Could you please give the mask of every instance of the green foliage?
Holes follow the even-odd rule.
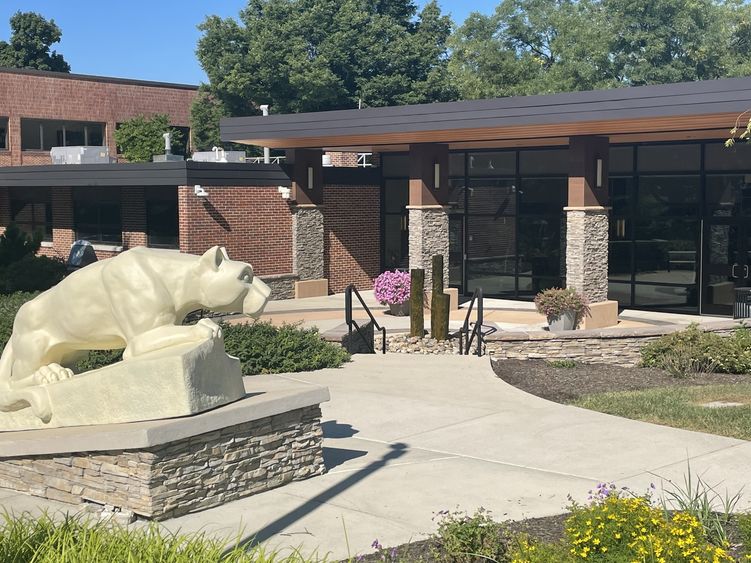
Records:
[[[220,100],[210,94],[205,86],[202,86],[192,103],[191,110],[191,131],[194,149],[198,151],[206,151],[210,150],[215,146],[223,147],[220,137],[219,120],[227,114],[224,106]]]
[[[563,369],[572,369],[577,367],[577,363],[573,360],[569,359],[562,359],[558,360],[551,360],[547,363],[553,367]]]
[[[224,538],[212,537],[203,532],[192,534],[171,533],[154,524],[146,526],[129,528],[110,522],[96,522],[69,515],[53,517],[46,514],[36,519],[27,514],[12,516],[6,513],[0,526],[0,560],[5,562],[74,563],[97,563],[101,562],[122,563],[142,562],[157,563],[222,563],[306,563],[320,560],[314,557],[308,558],[295,551],[288,555],[282,555],[259,546],[245,548]]]
[[[3,350],[11,335],[14,321],[16,314],[22,305],[37,295],[36,293],[16,293],[9,295],[0,295],[0,353]]]
[[[65,263],[59,259],[42,256],[27,256],[22,259],[0,269],[0,293],[5,293],[45,291],[60,282],[67,275],[67,269]]]
[[[274,326],[266,322],[256,322],[245,324],[223,324],[222,329],[227,353],[240,359],[243,375],[249,375],[306,371],[338,367],[349,360],[349,354],[339,346],[322,340],[317,329],[301,329],[293,325]]]
[[[50,50],[51,45],[60,41],[62,34],[60,29],[53,20],[47,20],[39,14],[32,12],[22,12],[18,11],[10,19],[11,36],[9,42],[0,41],[0,67],[23,68],[62,72],[70,72],[70,67],[61,54]]]
[[[536,295],[534,301],[537,311],[546,316],[549,322],[567,312],[576,314],[576,325],[578,325],[583,316],[587,314],[589,310],[587,298],[571,288],[559,289],[561,288],[551,288],[542,291]]]
[[[693,373],[712,371],[722,373],[732,373],[741,374],[751,372],[751,330],[745,327],[737,329],[729,336],[722,336],[716,333],[702,331],[695,323],[684,330],[663,336],[643,347],[641,351],[642,364],[647,367],[656,367],[668,370],[674,375],[684,377]]]
[[[33,256],[39,250],[42,240],[42,234],[38,232],[31,236],[22,231],[15,223],[10,223],[0,237],[0,267],[4,267],[27,256]]]
[[[115,140],[123,157],[132,162],[150,162],[155,154],[164,154],[164,142],[163,133],[172,132],[172,146],[174,154],[185,154],[188,140],[183,138],[181,131],[170,126],[170,117],[166,114],[156,114],[149,118],[143,115],[137,116],[119,124],[114,133]]]
[[[88,352],[86,356],[77,362],[76,362],[74,372],[79,373],[96,369],[107,366],[122,360],[123,349],[116,350],[93,350]]]
[[[199,26],[203,34],[198,44],[197,55],[210,80],[210,92],[220,102],[228,115],[248,115],[258,112],[257,105],[270,103],[272,112],[282,113],[356,108],[361,100],[366,107],[450,100],[457,96],[448,77],[446,43],[451,30],[451,19],[441,14],[436,1],[428,2],[419,13],[413,0],[250,0],[238,19],[210,16]]]
[[[473,563],[479,561],[493,561],[498,563],[509,561],[507,554],[508,533],[503,525],[492,520],[489,512],[484,509],[480,508],[471,516],[464,512],[456,511],[443,511],[438,513],[438,529],[435,535],[436,545],[432,549],[435,560],[456,563]]]
[[[735,514],[735,518],[741,542],[745,549],[747,555],[751,557],[751,513]]]

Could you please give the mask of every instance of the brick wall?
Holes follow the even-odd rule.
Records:
[[[121,194],[122,238],[123,248],[130,248],[147,245],[146,226],[147,228],[146,215],[145,190],[141,187],[132,187],[123,189]]]
[[[358,289],[372,289],[372,281],[380,272],[380,186],[325,186],[323,196],[325,245],[324,250],[325,270],[331,292],[342,292],[350,283],[354,283]]]
[[[47,152],[21,152],[20,117],[31,118],[73,120],[106,123],[106,142],[114,156],[114,131],[116,123],[124,121],[139,114],[152,115],[156,113],[166,113],[170,115],[174,126],[188,126],[191,103],[196,94],[196,90],[151,85],[108,82],[106,78],[99,81],[59,77],[55,72],[43,76],[0,71],[0,116],[9,118],[9,152],[0,152],[0,166],[39,164],[51,164]]]
[[[280,197],[276,187],[208,187],[208,198],[200,198],[194,195],[192,186],[181,186],[178,190],[178,204],[180,212],[180,248],[183,252],[201,254],[214,245],[225,246],[230,258],[248,262],[253,266],[255,272],[260,276],[292,273],[292,219],[288,203]]]

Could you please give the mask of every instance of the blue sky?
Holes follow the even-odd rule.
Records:
[[[149,0],[0,0],[0,39],[7,40],[10,33],[8,19],[17,11],[34,11],[54,20],[63,30],[63,40],[53,48],[63,54],[75,73],[100,75],[194,84],[206,79],[196,60],[194,52],[199,33],[196,27],[207,15],[236,16],[247,0]],[[440,0],[441,9],[451,14],[455,22],[461,22],[470,11],[491,12],[500,0]],[[417,0],[421,6],[426,0]]]

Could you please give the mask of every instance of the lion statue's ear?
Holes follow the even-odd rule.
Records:
[[[213,246],[202,255],[199,261],[199,268],[202,270],[211,270],[216,271],[224,260],[230,259],[229,258],[226,251],[223,247]]]

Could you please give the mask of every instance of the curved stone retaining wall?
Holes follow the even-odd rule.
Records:
[[[665,325],[667,326],[640,328],[584,330],[561,332],[533,331],[527,332],[498,332],[486,338],[486,352],[496,359],[541,359],[550,360],[569,359],[582,363],[599,363],[630,367],[637,366],[641,361],[640,351],[643,346],[661,336],[686,329],[685,325]],[[702,325],[702,329],[723,334],[728,334],[743,324],[736,321],[728,321]]]

